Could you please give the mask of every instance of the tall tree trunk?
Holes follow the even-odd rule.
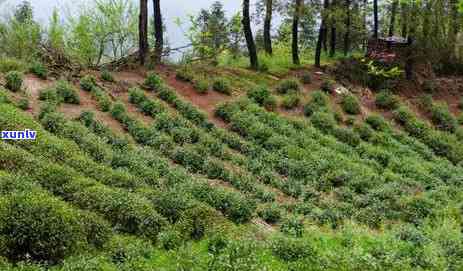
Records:
[[[147,0],[140,0],[140,4],[139,25],[139,59],[142,66],[146,63],[146,58],[149,50],[148,37],[148,5]]]
[[[154,16],[155,38],[155,46],[154,59],[157,64],[161,63],[164,43],[163,36],[163,23],[161,10],[160,1],[162,0],[153,0],[154,8]]]
[[[344,37],[344,55],[347,56],[350,50],[350,41],[351,23],[351,0],[346,0],[346,19],[345,26],[346,24],[346,29]]]
[[[244,35],[245,33],[246,42],[249,54],[251,68],[255,70],[258,70],[258,62],[257,51],[252,32],[249,11],[249,0],[243,0],[243,16],[242,20]]]
[[[321,52],[324,40],[326,40],[326,32],[327,34],[326,27],[326,14],[324,14],[327,10],[329,6],[329,0],[324,0],[323,5],[324,7],[322,11],[322,17],[318,36],[316,49],[315,54],[315,66],[319,68],[321,65],[321,60],[320,62],[321,56]]]
[[[374,14],[374,31],[373,35],[374,39],[378,39],[379,35],[378,36],[379,26],[378,9],[378,0],[373,0],[373,4],[374,6],[373,10]]]
[[[331,34],[330,43],[330,54],[329,52],[330,57],[334,57],[336,51],[337,35],[336,21],[334,17],[336,17],[337,16],[332,16],[331,27],[330,36]],[[336,0],[332,0],[331,7],[331,12],[335,12],[337,7],[337,2]]]
[[[264,34],[263,32],[264,38],[264,48],[267,54],[272,55],[273,51],[272,48],[271,31],[271,27],[273,8],[273,0],[265,0],[266,4],[266,12],[264,24]]]
[[[451,23],[449,31],[449,45],[451,57],[455,57],[455,48],[457,40],[458,33],[460,29],[460,17],[458,9],[458,0],[451,0],[450,3]]]
[[[397,12],[398,0],[394,0],[392,3],[391,9],[391,13],[389,29],[389,37],[390,37],[394,36],[395,28],[396,14]]]
[[[407,3],[401,3],[401,28],[402,26],[401,35],[402,37],[406,38],[408,34],[408,7]]]
[[[298,41],[299,24],[300,16],[302,8],[302,0],[295,0],[295,7],[293,19],[292,32],[292,52],[293,64],[298,65],[300,65],[299,52],[299,39]]]

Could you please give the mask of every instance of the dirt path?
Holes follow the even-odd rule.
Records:
[[[39,78],[34,75],[27,74],[24,78],[23,84],[25,93],[29,100],[29,103],[30,107],[29,112],[36,116],[39,114],[40,110],[40,105],[39,96],[41,91],[52,86],[53,86],[54,82],[49,80],[43,80]]]

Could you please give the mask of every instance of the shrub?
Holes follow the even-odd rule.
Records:
[[[60,98],[59,98],[57,93],[55,89],[51,88],[47,89],[45,89],[40,91],[39,96],[39,100],[44,101],[46,101],[58,103],[60,102]]]
[[[0,104],[3,103],[11,103],[10,98],[9,100],[8,96],[0,86]]]
[[[458,121],[460,125],[463,125],[463,113],[460,113],[459,118],[458,116]]]
[[[15,58],[1,57],[0,58],[0,72],[5,73],[7,73],[13,71],[23,71],[25,68],[25,64],[21,61]]]
[[[376,95],[375,103],[377,107],[382,109],[389,110],[394,110],[398,107],[399,103],[399,100],[392,92],[385,90],[383,91],[382,91]]]
[[[219,79],[215,79],[212,86],[214,90],[220,93],[226,94],[227,95],[231,95],[231,88],[229,83],[226,79],[222,78],[217,78]]]
[[[170,229],[160,233],[158,239],[163,249],[168,250],[172,250],[177,248],[181,246],[182,242],[182,237],[181,235],[178,231]]]
[[[91,91],[95,86],[96,88],[96,79],[94,76],[90,75],[87,75],[82,78],[81,77],[80,84],[81,88],[86,91]]]
[[[282,102],[282,107],[284,107],[286,109],[292,109],[296,107],[300,104],[300,97],[295,93],[291,93],[284,96]]]
[[[267,87],[263,86],[258,86],[248,90],[247,95],[249,98],[255,102],[260,105],[263,105],[265,100],[266,100],[271,96],[271,92],[269,91]]]
[[[356,115],[361,113],[361,107],[359,102],[356,96],[355,96],[351,94],[347,94],[349,95],[344,95],[341,102],[341,106],[345,112],[352,115]]]
[[[186,68],[181,68],[183,69],[178,70],[176,74],[176,79],[181,80],[179,81],[189,82],[193,82],[194,78],[194,76],[190,69]]]
[[[44,114],[43,118],[41,118],[41,123],[44,128],[48,131],[52,133],[60,133],[64,130],[66,121],[61,113],[51,112],[50,113]]]
[[[369,125],[375,130],[380,131],[385,131],[389,126],[386,120],[381,115],[373,114],[366,117],[365,122]]]
[[[18,107],[23,110],[27,110],[31,108],[30,107],[29,100],[26,98],[21,98],[18,103]]]
[[[324,93],[320,91],[316,91],[311,93],[311,99],[309,103],[304,106],[304,112],[305,116],[310,117],[313,113],[317,112],[322,111],[328,106],[328,96]]]
[[[10,71],[12,72],[8,72],[5,77],[6,83],[6,88],[14,92],[20,91],[23,83],[23,74],[19,72],[15,71]]]
[[[336,126],[336,122],[332,114],[331,114],[324,112],[315,112],[311,117],[311,121],[314,126],[324,132],[327,133],[333,130]]]
[[[361,139],[365,141],[369,141],[373,136],[374,134],[374,130],[364,123],[356,125],[355,125],[353,129],[355,133],[357,133]]]
[[[322,91],[326,93],[331,93],[333,91],[334,87],[334,83],[333,81],[329,79],[325,79],[322,83],[320,88],[321,88]]]
[[[289,78],[291,79],[286,79],[280,82],[276,88],[277,93],[282,94],[286,94],[290,92],[300,92],[301,88],[298,80],[294,78]]]
[[[146,78],[144,82],[144,86],[150,90],[155,91],[157,91],[161,89],[163,83],[162,80],[157,74],[153,73],[149,73]]]
[[[111,72],[106,69],[103,69],[101,72],[101,79],[104,81],[110,82],[114,82],[115,80]]]
[[[421,96],[420,95],[419,101],[419,105],[421,108],[427,112],[429,112],[431,111],[434,104],[433,96],[430,94],[426,94]]]
[[[303,84],[311,84],[312,82],[312,77],[310,73],[311,72],[305,72],[300,75],[300,80],[302,83]]]
[[[265,101],[264,99],[263,106],[264,108],[270,111],[274,111],[276,109],[277,105],[277,99],[273,96],[269,96]]]
[[[83,229],[79,227],[80,224],[78,218],[70,207],[63,203],[43,193],[25,192],[23,193],[10,195],[2,199],[0,211],[0,231],[5,238],[7,251],[1,251],[7,254],[10,259],[14,261],[25,260],[31,259],[35,261],[43,261],[55,263],[60,261],[71,254],[79,248],[85,238]]]
[[[285,237],[281,237],[272,241],[271,246],[272,251],[274,255],[280,258],[285,261],[295,261],[303,259],[313,255],[314,251],[310,244],[307,240],[292,238]]]
[[[422,85],[422,88],[424,92],[432,94],[436,92],[438,87],[435,81],[431,79],[427,80],[425,80]]]
[[[197,92],[201,94],[204,94],[208,92],[209,90],[209,83],[208,81],[203,79],[204,80],[199,80],[195,81],[194,87]]]
[[[31,66],[29,70],[29,71],[37,76],[42,79],[46,80],[48,75],[48,71],[46,68],[42,63],[38,62],[34,62]]]
[[[360,137],[356,134],[350,129],[346,128],[336,127],[333,131],[333,135],[340,141],[350,145],[353,146],[357,146],[360,142]]]
[[[455,130],[458,124],[455,118],[449,110],[448,106],[447,105],[442,103],[443,104],[437,104],[432,107],[431,112],[431,119],[433,123],[438,129],[449,132],[455,132]]]
[[[303,218],[301,218],[294,216],[290,216],[283,221],[280,228],[281,232],[286,233],[284,234],[290,235],[294,237],[302,237],[304,231]]]
[[[258,213],[261,218],[266,222],[272,224],[276,223],[280,220],[282,215],[280,209],[277,205],[272,204],[272,205],[262,208]]]
[[[56,85],[56,91],[58,96],[61,97],[62,101],[66,103],[75,104],[80,104],[80,98],[78,93],[74,87],[70,84],[64,80],[60,80]]]

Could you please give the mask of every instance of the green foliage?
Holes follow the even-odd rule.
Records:
[[[0,211],[0,231],[5,238],[6,244],[6,250],[1,253],[14,261],[30,259],[37,261],[47,261],[53,263],[60,261],[79,249],[83,244],[83,240],[85,240],[85,229],[81,228],[79,218],[71,208],[67,205],[42,193],[24,192],[25,193],[14,194],[2,199]]]
[[[463,113],[460,113],[460,114],[457,120],[460,125],[463,125]]]
[[[306,240],[287,237],[281,237],[276,239],[271,242],[271,248],[274,254],[278,257],[285,261],[295,261],[303,259],[308,257],[315,256],[314,250]]]
[[[276,88],[277,93],[282,94],[287,94],[290,92],[300,92],[301,88],[301,87],[298,80],[295,78],[288,78],[290,79],[285,79],[280,82]]]
[[[144,82],[144,86],[150,90],[155,91],[159,91],[161,88],[163,84],[163,82],[161,78],[157,74],[153,73],[149,73],[146,78]]]
[[[282,215],[280,208],[276,205],[268,205],[270,206],[265,206],[265,207],[258,211],[259,216],[266,222],[272,224],[276,223],[281,219]]]
[[[77,91],[71,84],[66,81],[62,80],[61,80],[56,83],[55,87],[57,95],[61,98],[64,103],[75,104],[80,104],[80,99],[79,95]]]
[[[212,86],[213,90],[218,91],[216,92],[222,93],[227,95],[231,95],[232,93],[231,87],[230,84],[228,80],[224,78],[216,78],[214,81]]]
[[[101,78],[103,81],[110,82],[115,82],[114,76],[113,75],[110,71],[106,69],[102,69],[101,72]]]
[[[458,124],[456,119],[455,118],[449,110],[448,105],[443,103],[433,105],[431,109],[431,119],[433,123],[438,129],[449,132],[455,132],[455,130]]]
[[[34,74],[40,78],[44,80],[47,79],[48,73],[48,71],[46,67],[40,62],[34,62],[29,69],[30,72]]]
[[[5,57],[0,56],[0,72],[5,73],[7,73],[13,71],[21,71],[25,70],[25,66],[26,66],[23,62],[15,58]]]
[[[185,67],[178,70],[177,69],[176,75],[176,79],[185,82],[192,82],[194,81],[194,77],[193,73],[189,68],[185,66]]]
[[[194,84],[194,87],[197,92],[201,94],[204,94],[208,92],[210,87],[209,82],[207,80],[203,79],[199,80],[196,80]]]
[[[337,124],[336,125],[336,121],[333,116],[334,115],[324,112],[315,112],[311,117],[310,119],[313,125],[324,132],[328,132],[332,131]]]
[[[19,72],[15,71],[10,71],[12,72],[8,72],[5,76],[6,84],[6,88],[14,92],[16,92],[20,91],[23,83],[23,74]]]
[[[294,237],[302,237],[304,230],[303,219],[299,217],[291,216],[282,221],[280,228],[281,232]]]
[[[298,106],[299,106],[300,102],[300,98],[298,94],[296,93],[289,93],[291,94],[286,94],[283,98],[282,103],[282,107],[286,109],[293,109]]]
[[[18,102],[18,107],[22,109],[22,110],[26,110],[30,109],[29,99],[25,98],[21,98]]]
[[[172,230],[167,230],[160,233],[159,236],[159,241],[162,248],[166,250],[170,250],[175,249],[181,246],[182,242],[182,238],[181,234],[177,231],[170,229]]]
[[[80,81],[80,85],[83,90],[88,91],[92,91],[92,89],[96,87],[96,79],[94,76],[90,75],[85,75],[87,76],[82,77]]]
[[[365,122],[369,125],[375,130],[380,131],[384,131],[389,128],[389,126],[387,122],[384,118],[383,116],[377,114],[373,114],[366,117]]]
[[[60,102],[60,98],[57,93],[55,88],[48,88],[40,91],[39,96],[39,100],[44,101],[59,103]]]
[[[423,81],[422,87],[423,91],[430,94],[433,94],[437,92],[437,88],[438,88],[437,84],[434,80],[430,79]]]
[[[334,86],[335,82],[333,80],[329,79],[324,79],[320,87],[322,91],[329,94],[330,93],[334,90]]]
[[[258,86],[256,87],[251,89],[247,92],[247,96],[252,100],[258,104],[262,106],[268,110],[272,111],[276,108],[277,102],[275,97],[273,97],[267,87],[263,86]]]
[[[341,106],[346,113],[353,115],[357,115],[361,113],[361,107],[357,97],[351,94],[349,94],[343,96],[341,102]]]
[[[389,110],[395,110],[399,105],[399,100],[392,92],[385,90],[382,91],[376,95],[375,103],[377,107],[382,109]]]
[[[299,76],[300,78],[300,80],[302,84],[311,84],[312,82],[312,77],[310,73],[311,72],[304,72]]]

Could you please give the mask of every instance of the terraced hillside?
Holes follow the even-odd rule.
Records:
[[[164,67],[156,73],[115,72],[112,80],[100,78],[100,73],[92,72],[74,81],[46,81],[27,75],[21,91],[0,90],[0,130],[33,130],[38,132],[36,141],[0,140],[0,265],[3,270],[404,270],[459,270],[463,264],[462,206],[463,196],[463,136],[461,124],[445,106],[428,99],[422,103],[421,111],[390,93],[382,92],[373,97],[373,105],[354,94],[332,94],[330,86],[312,71],[314,81],[302,86],[296,79],[262,78],[256,83],[256,74],[234,74],[225,70],[223,77],[240,78],[229,85],[217,80],[206,94],[193,93],[198,83],[180,70],[178,74]]]

